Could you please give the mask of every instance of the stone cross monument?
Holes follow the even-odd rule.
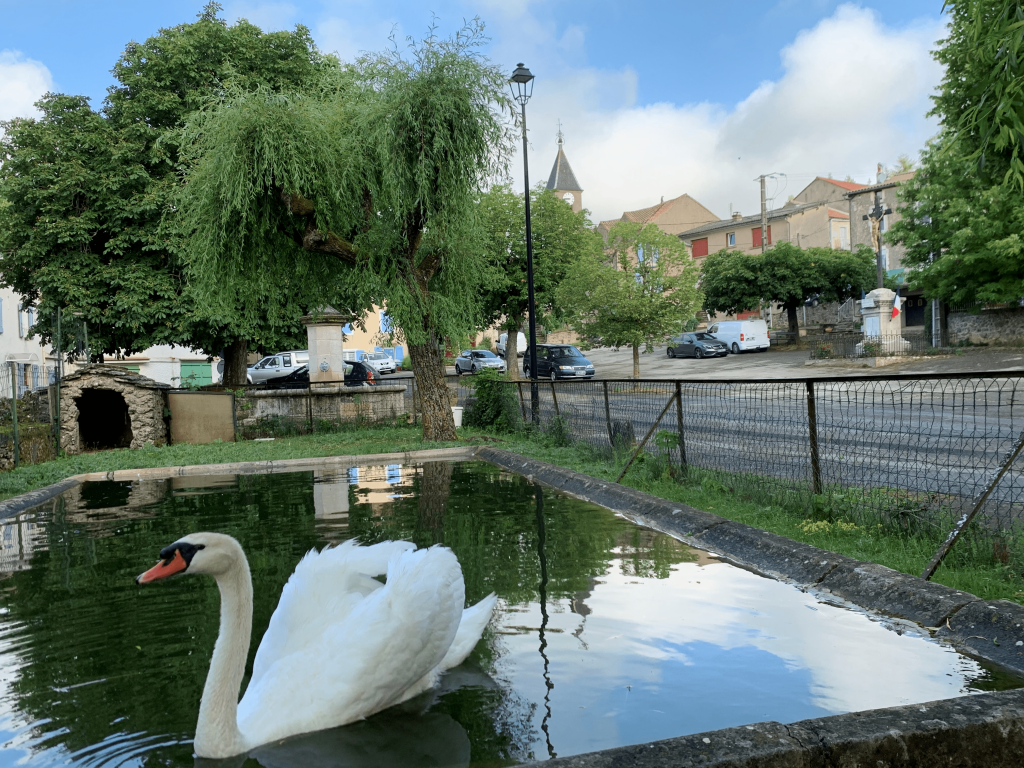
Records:
[[[902,336],[901,319],[891,317],[896,293],[886,288],[877,288],[868,293],[861,303],[862,310],[864,341],[857,345],[857,350],[862,354],[867,354],[864,348],[865,344],[875,345],[875,354],[867,355],[873,357],[880,353],[903,351],[909,344]]]

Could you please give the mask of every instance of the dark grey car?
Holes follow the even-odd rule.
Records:
[[[684,357],[695,357],[700,358],[722,356],[728,355],[728,348],[724,342],[718,341],[713,335],[703,332],[692,332],[682,334],[672,339],[667,348],[667,354],[669,358]]]

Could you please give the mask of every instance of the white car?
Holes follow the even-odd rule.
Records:
[[[762,320],[743,320],[741,321],[723,321],[715,323],[707,329],[707,333],[712,335],[715,339],[724,343],[734,355],[747,350],[767,351],[770,345],[769,332],[766,322]]]
[[[523,357],[527,344],[526,338],[524,332],[518,332],[516,340],[517,342],[517,357]],[[499,337],[496,347],[498,356],[504,358],[505,354],[508,334],[503,332]]]
[[[305,350],[293,350],[268,356],[247,369],[247,382],[251,384],[261,383],[291,374],[300,367],[309,363],[309,353]]]
[[[506,362],[488,350],[475,349],[462,351],[455,361],[455,371],[458,376],[464,373],[476,373],[485,368],[495,369],[502,373],[506,372]]]
[[[363,362],[372,367],[375,371],[381,375],[395,373],[397,369],[396,361],[389,354],[382,352],[373,352],[368,354],[363,358]]]

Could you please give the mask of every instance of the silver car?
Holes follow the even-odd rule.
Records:
[[[268,356],[247,369],[247,382],[251,384],[261,383],[281,377],[289,375],[303,365],[309,364],[309,352],[305,350],[293,350]]]
[[[455,368],[457,376],[466,373],[476,373],[485,368],[495,369],[501,372],[506,372],[506,362],[488,350],[465,350],[455,359]]]
[[[396,360],[384,352],[373,352],[366,355],[362,361],[370,366],[378,373],[383,375],[395,373],[397,369]]]

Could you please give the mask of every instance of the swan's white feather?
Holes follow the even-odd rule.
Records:
[[[256,655],[254,673],[238,709],[238,725],[246,741],[253,746],[292,735],[334,727],[358,720],[420,693],[435,684],[442,671],[461,662],[479,639],[495,602],[492,596],[464,611],[464,581],[456,555],[442,546],[416,551],[409,542],[388,542],[367,547],[350,542],[304,557],[283,591],[280,602]],[[386,571],[386,585],[371,578]]]

